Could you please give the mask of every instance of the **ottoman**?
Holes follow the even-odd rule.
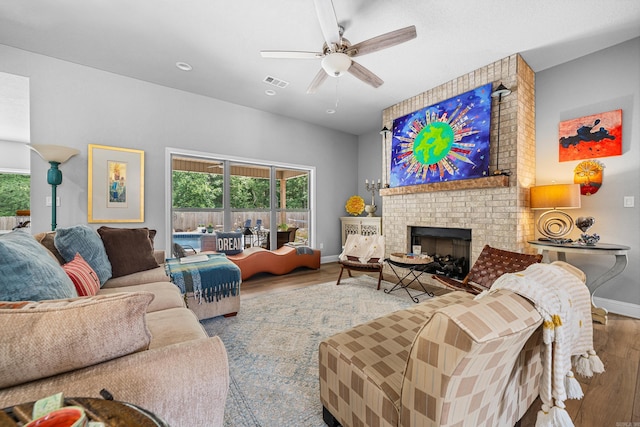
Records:
[[[221,253],[202,254],[190,257],[166,259],[165,268],[172,282],[179,287],[181,292],[184,296],[188,308],[192,310],[200,320],[223,315],[227,317],[236,315],[240,307],[240,297],[241,273],[239,267],[227,259],[226,255]]]

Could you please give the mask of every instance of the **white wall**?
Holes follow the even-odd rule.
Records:
[[[371,204],[371,192],[366,191],[365,182],[367,178],[370,182],[373,178],[376,181],[383,178],[382,169],[382,137],[377,130],[360,136],[358,146],[358,174],[357,191],[353,194],[357,194],[364,198],[366,204]],[[383,202],[377,190],[375,196],[375,203],[377,207],[376,216],[383,216]]]
[[[599,234],[602,242],[626,245],[631,247],[628,266],[624,272],[599,289],[595,296],[622,303],[616,305],[636,304],[627,308],[640,318],[640,100],[640,37],[621,44],[543,71],[536,74],[536,172],[537,186],[553,182],[573,182],[573,170],[580,161],[558,162],[558,125],[560,121],[618,109],[623,109],[623,155],[598,158],[605,165],[603,184],[600,190],[592,196],[582,196],[582,209],[565,211],[575,219],[580,216],[593,216],[597,221],[589,232]],[[613,256],[585,256],[567,254],[567,260],[582,269],[591,277],[601,274],[613,264]],[[635,208],[623,208],[623,196],[635,196]],[[574,231],[570,237],[578,239],[580,231]]]
[[[358,160],[358,137],[338,131],[193,94],[160,86],[0,45],[0,71],[30,77],[31,117],[31,139],[33,143],[65,145],[78,148],[81,153],[62,165],[63,183],[58,188],[61,205],[58,210],[58,228],[87,222],[87,143],[145,150],[145,221],[142,225],[159,230],[157,241],[165,241],[165,215],[164,158],[165,146],[252,158],[316,166],[317,187],[316,244],[324,243],[323,257],[339,254],[341,249],[339,217],[344,215],[344,202],[355,190]],[[33,233],[50,229],[50,208],[45,207],[45,197],[50,195],[50,188],[46,183],[47,164],[32,153],[31,208]],[[126,226],[137,226],[141,224],[120,224]]]

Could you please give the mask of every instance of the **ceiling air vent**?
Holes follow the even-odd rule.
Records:
[[[289,82],[284,81],[271,76],[266,76],[263,81],[264,82],[279,88],[284,88],[288,86]]]

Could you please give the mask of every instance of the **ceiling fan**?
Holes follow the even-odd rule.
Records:
[[[363,66],[352,60],[352,58],[381,50],[415,38],[417,35],[415,26],[411,26],[386,33],[353,45],[346,39],[342,37],[344,29],[338,23],[333,5],[332,0],[314,0],[317,14],[325,42],[320,52],[262,50],[261,55],[265,58],[292,59],[322,59],[321,68],[306,91],[310,94],[315,93],[320,85],[324,82],[327,76],[338,77],[347,72],[375,88],[383,84],[383,80]]]

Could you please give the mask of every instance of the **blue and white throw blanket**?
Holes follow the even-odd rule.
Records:
[[[165,263],[165,269],[171,280],[180,290],[182,294],[193,292],[194,298],[198,303],[218,301],[223,298],[238,295],[241,282],[241,273],[239,267],[228,259],[224,253],[207,254],[208,259],[200,262],[186,263],[181,263],[179,259],[167,259]]]

